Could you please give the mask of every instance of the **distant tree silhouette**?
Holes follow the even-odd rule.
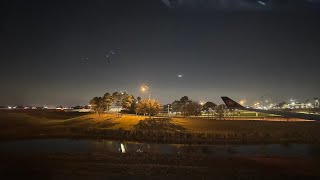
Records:
[[[210,108],[213,109],[214,109],[218,106],[214,103],[209,101],[207,102],[202,106],[202,110],[208,111]]]
[[[94,112],[99,114],[100,117],[101,112],[102,114],[104,110],[103,103],[103,98],[101,97],[94,97],[89,103],[94,111],[96,111]]]
[[[224,104],[220,104],[222,105],[218,105],[216,108],[216,112],[218,115],[220,119],[221,121],[223,117],[224,117],[225,111],[226,108]]]
[[[113,98],[111,94],[109,93],[105,93],[105,95],[103,97],[103,105],[105,109],[105,110],[109,111],[111,106],[112,106],[113,100]]]
[[[180,101],[176,101],[178,100],[174,101],[171,105],[173,113],[174,112],[180,112],[181,108]]]
[[[192,101],[190,100],[185,106],[185,116],[196,116],[201,115],[201,110],[202,106],[197,102]]]

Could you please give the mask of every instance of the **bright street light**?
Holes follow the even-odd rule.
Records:
[[[140,88],[143,93],[148,92],[149,96],[149,101],[150,99],[150,94],[149,87],[146,85],[142,85],[141,88]]]
[[[202,106],[207,102],[204,101],[200,101],[200,105]]]
[[[241,99],[239,103],[241,103],[239,104],[243,106],[246,102],[246,99]]]
[[[144,85],[142,86],[141,87],[141,91],[144,92],[148,91],[149,87],[148,89],[148,86]]]

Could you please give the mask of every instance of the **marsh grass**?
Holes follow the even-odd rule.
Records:
[[[134,126],[134,129],[137,130],[145,130],[152,131],[177,132],[181,132],[187,130],[183,126],[175,124],[174,123],[171,118],[152,118],[150,119],[140,120],[139,123]]]

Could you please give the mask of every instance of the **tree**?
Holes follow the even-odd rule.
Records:
[[[226,109],[224,104],[220,104],[222,105],[218,105],[216,108],[216,112],[220,118],[221,120],[224,116],[225,110]]]
[[[189,100],[188,96],[184,96],[180,99],[180,103],[183,105],[187,104],[187,103],[191,101]]]
[[[134,101],[134,97],[133,96],[126,93],[124,94],[122,94],[122,107],[127,110],[129,110],[131,106]]]
[[[91,100],[90,103],[92,107],[92,108],[95,112],[100,114],[101,113],[105,110],[109,111],[112,105],[116,106],[117,109],[119,114],[121,108],[128,112],[134,112],[135,110],[136,105],[132,103],[136,103],[136,101],[133,96],[126,93],[127,92],[118,93],[120,92],[115,92],[111,94],[109,93],[105,93],[103,97],[96,97]],[[138,99],[139,101],[139,96]]]
[[[207,102],[202,106],[202,110],[205,111],[209,118],[210,113],[213,117],[214,113],[214,109],[218,106],[214,103],[209,101]]]
[[[162,109],[162,107],[160,103],[156,100],[143,100],[138,103],[140,104],[138,104],[136,109],[139,114],[147,114],[151,117],[153,115],[155,115],[159,113]]]
[[[174,101],[171,105],[172,107],[172,111],[175,112],[181,112],[183,116],[196,116],[201,114],[201,110],[202,106],[198,103],[189,99],[188,96],[184,96],[179,100]]]
[[[114,92],[112,95],[113,101],[113,103],[117,106],[122,106],[122,94],[118,92]]]
[[[180,112],[185,116],[187,116],[187,105],[192,101],[190,100],[189,100],[188,96],[184,96],[180,99],[179,103],[180,107]]]
[[[180,101],[176,101],[178,100],[174,101],[171,105],[173,113],[174,112],[180,112],[181,108],[181,106]]]
[[[101,97],[95,97],[89,102],[91,103],[89,103],[94,111],[100,115],[103,111],[104,110],[103,103],[103,98]]]
[[[185,116],[197,116],[201,114],[201,110],[202,106],[197,102],[191,101],[190,102],[186,104],[185,109]]]
[[[138,102],[135,98],[131,105],[129,111],[129,113],[135,114],[137,111],[136,110],[138,103]]]
[[[105,95],[103,97],[103,105],[105,110],[109,111],[111,106],[113,102],[113,98],[111,94],[109,93],[105,93]]]
[[[207,111],[209,111],[210,107],[212,110],[216,108],[217,105],[214,103],[209,101],[207,102],[203,105],[202,110]]]

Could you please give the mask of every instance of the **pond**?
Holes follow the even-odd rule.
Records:
[[[128,142],[124,142],[105,140],[83,140],[61,139],[37,139],[35,140],[24,140],[4,142],[0,142],[0,152],[3,153],[96,153],[94,152],[106,153],[110,152],[117,153],[133,153],[135,152],[140,153],[145,152],[150,153],[173,154],[187,154],[213,156],[238,156],[236,155],[247,156],[263,155],[274,156],[320,156],[320,145],[306,144],[269,144],[247,145],[198,145],[164,144],[160,144]]]

